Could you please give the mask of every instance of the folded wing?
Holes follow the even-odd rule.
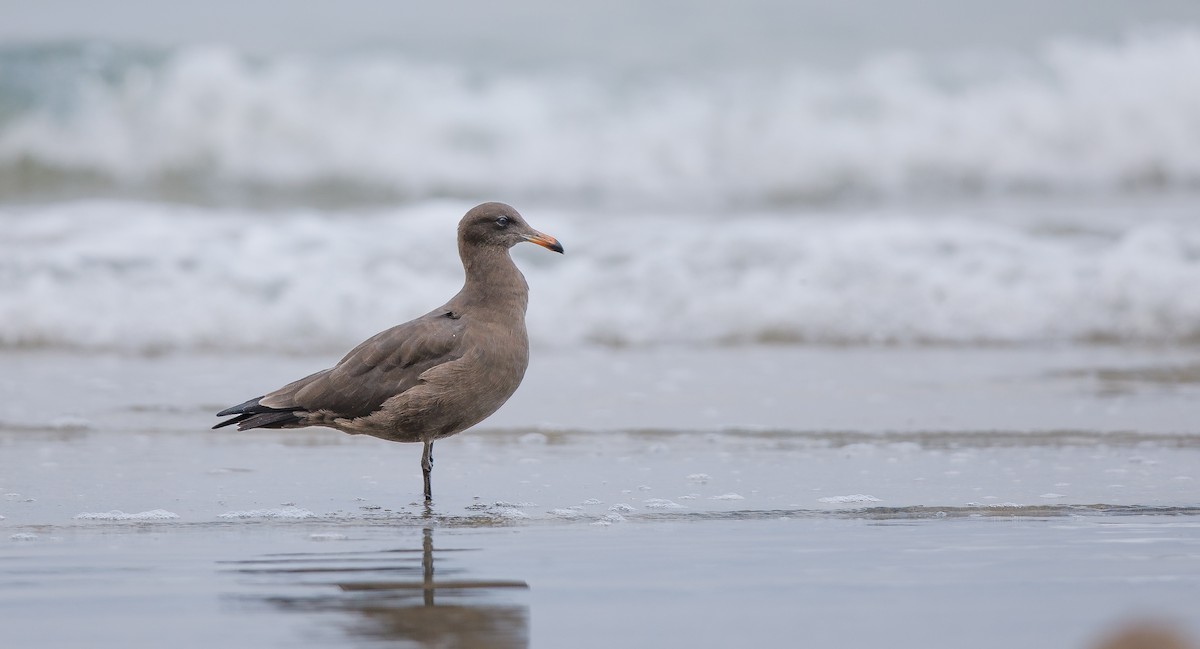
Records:
[[[376,412],[388,400],[419,384],[421,374],[433,367],[461,358],[464,323],[453,311],[441,310],[376,334],[353,349],[335,366],[291,383],[273,392],[222,411],[217,416],[236,416],[218,424],[214,428],[237,424],[239,429],[303,427],[307,413],[321,411],[341,418],[354,419]]]

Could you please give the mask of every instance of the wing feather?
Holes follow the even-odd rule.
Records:
[[[352,350],[334,367],[297,381],[261,398],[261,405],[278,409],[333,412],[339,417],[354,418],[368,415],[377,410],[389,399],[417,385],[421,374],[433,367],[458,359],[462,356],[463,321],[441,310],[376,334]]]

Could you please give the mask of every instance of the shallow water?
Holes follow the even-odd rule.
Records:
[[[415,521],[377,524],[348,520],[258,523],[72,525],[39,529],[39,538],[10,546],[2,572],[5,636],[17,646],[209,646],[216,641],[241,646],[372,646],[386,640],[398,646],[604,646],[650,643],[656,646],[792,646],[799,641],[866,646],[1081,646],[1116,620],[1143,613],[1189,620],[1199,579],[1197,521],[1193,515],[1093,515],[878,521],[856,517],[635,521],[605,527],[576,523],[424,527]]]
[[[1200,639],[1200,291],[1200,84],[1200,6],[1193,2],[894,2],[870,8],[831,2],[607,3],[592,9],[539,0],[412,7],[375,2],[206,3],[196,8],[66,0],[4,12],[0,27],[0,647],[285,646],[518,647],[1089,647],[1126,620],[1161,619]],[[531,287],[532,365],[520,391],[481,427],[437,444],[433,507],[420,503],[419,448],[323,431],[210,431],[214,412],[327,366],[357,341],[436,306],[461,285],[453,222],[474,203],[501,199],[565,243],[566,257],[513,249]]]
[[[794,646],[799,643],[854,646],[1084,647],[1121,622],[1153,616],[1200,635],[1194,604],[1200,591],[1200,442],[1190,420],[1199,386],[1185,373],[1148,371],[1194,364],[1188,352],[1090,348],[1016,350],[758,348],[754,350],[562,352],[540,353],[520,394],[487,426],[435,446],[435,504],[428,512],[420,502],[419,448],[321,430],[242,433],[205,430],[215,409],[320,359],[169,356],[136,359],[37,352],[4,354],[13,399],[0,406],[0,604],[6,641],[16,646],[387,646],[433,647]],[[562,381],[572,366],[590,369],[577,381]]]

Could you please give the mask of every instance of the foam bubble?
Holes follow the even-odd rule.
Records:
[[[686,507],[667,499],[652,498],[643,501],[643,506],[650,509],[685,509]]]
[[[500,518],[517,520],[530,518],[527,514],[519,508],[508,506],[499,506],[491,510],[492,514]]]
[[[128,513],[118,510],[112,510],[107,512],[85,513],[77,514],[74,518],[80,520],[125,521],[152,521],[171,520],[180,518],[177,514],[161,509],[152,510],[136,513]]]
[[[599,519],[593,522],[592,525],[599,526],[608,526],[617,523],[625,522],[627,519],[619,513],[610,513],[603,516]]]
[[[283,520],[293,520],[315,518],[316,514],[306,509],[295,507],[285,507],[281,508],[273,508],[238,511],[231,511],[220,514],[218,518],[229,519],[260,519]]]
[[[881,502],[880,499],[870,495],[862,494],[853,494],[849,495],[824,497],[818,499],[819,502],[830,504],[845,504],[864,503]]]

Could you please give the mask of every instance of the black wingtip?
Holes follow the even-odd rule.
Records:
[[[255,428],[270,428],[274,429],[287,427],[301,423],[301,418],[295,410],[270,410],[262,412],[251,413],[245,416],[245,421],[240,421],[238,429],[243,431]]]
[[[247,419],[253,415],[250,413],[245,413],[238,416],[219,423],[211,427],[212,431],[220,428],[238,423]],[[222,411],[227,414],[220,414],[217,416],[226,416],[233,413],[229,413],[226,411]]]
[[[237,423],[239,430],[247,430],[253,428],[280,428],[299,423],[302,419],[296,413],[300,408],[281,409],[260,405],[262,397],[258,397],[216,413],[218,417],[234,416],[213,426],[213,430],[232,425]]]
[[[244,414],[250,411],[250,409],[254,408],[260,405],[260,401],[264,396],[260,396],[249,400],[238,405],[226,409],[216,413],[216,417],[223,417],[238,414]]]
[[[259,404],[263,396],[260,396],[221,411],[216,414],[217,417],[225,417],[233,415],[238,415],[232,418],[214,425],[211,429],[214,430],[227,426],[240,423],[265,409]]]

